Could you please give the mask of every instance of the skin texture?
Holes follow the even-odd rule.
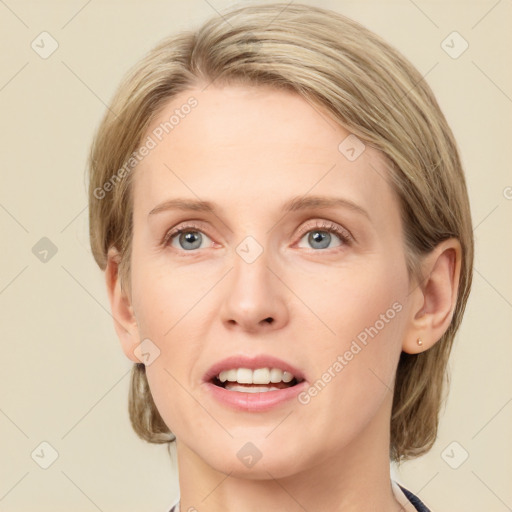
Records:
[[[194,506],[197,511],[402,510],[391,492],[389,466],[389,426],[395,373],[401,351],[414,353],[431,348],[448,328],[455,304],[460,266],[460,245],[456,239],[444,241],[423,261],[427,279],[421,283],[410,282],[406,271],[399,203],[388,182],[383,156],[369,145],[355,161],[349,161],[337,147],[350,133],[335,123],[319,105],[312,105],[294,93],[259,87],[210,85],[206,90],[191,89],[170,100],[150,126],[147,135],[193,95],[199,103],[138,165],[134,179],[134,225],[130,295],[119,285],[117,252],[111,248],[106,274],[107,288],[117,331],[124,352],[133,362],[141,362],[132,352],[147,337],[160,349],[160,355],[146,369],[150,388],[162,418],[176,436],[182,512]],[[374,325],[397,302],[400,310],[307,405],[293,400],[265,413],[236,412],[210,398],[201,379],[212,364],[234,354],[268,354],[284,359],[299,368],[311,385],[349,349],[353,340],[366,328]],[[315,208],[282,214],[281,205],[294,196],[322,195],[349,199],[366,210],[369,218],[345,207]],[[148,216],[156,205],[175,197],[213,201],[219,206],[215,213],[172,210]],[[202,240],[189,242],[178,234],[166,247],[160,242],[172,228],[184,226],[190,220]],[[248,264],[235,250],[250,235],[263,249],[262,255]],[[237,453],[249,440],[261,451],[262,458],[250,469],[240,462]],[[335,224],[353,235],[349,243],[323,230],[323,224]],[[328,237],[324,244],[312,237],[317,229]]]

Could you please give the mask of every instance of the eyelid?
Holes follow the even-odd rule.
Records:
[[[299,236],[299,240],[307,233],[314,230],[325,231],[335,234],[341,238],[343,242],[348,243],[355,242],[355,239],[350,232],[345,228],[332,221],[322,220],[313,220],[311,225],[307,223],[302,227],[300,228],[298,236]]]
[[[172,238],[173,238],[177,235],[182,231],[197,231],[205,234],[211,238],[208,234],[204,226],[194,224],[194,221],[185,221],[180,223],[175,227],[170,229],[165,233],[160,245],[165,246],[170,244]]]

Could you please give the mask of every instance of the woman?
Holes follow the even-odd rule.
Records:
[[[104,272],[116,330],[125,355],[134,362],[129,402],[131,423],[139,437],[153,443],[176,443],[181,498],[171,511],[429,510],[417,496],[390,479],[390,460],[399,462],[427,453],[436,439],[447,361],[471,289],[473,252],[472,226],[464,175],[452,133],[426,81],[402,55],[364,27],[336,13],[307,5],[267,4],[239,8],[205,23],[200,29],[165,39],[132,69],[119,88],[94,138],[89,165],[90,236],[94,258]]]

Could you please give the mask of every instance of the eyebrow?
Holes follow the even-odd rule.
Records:
[[[371,220],[367,211],[357,204],[348,199],[338,197],[320,196],[299,196],[292,198],[284,203],[281,209],[282,213],[294,212],[312,208],[323,209],[341,207],[351,210],[364,216],[369,220]],[[149,212],[148,217],[155,214],[170,210],[196,211],[216,213],[217,209],[216,204],[209,201],[196,200],[184,198],[172,198],[158,205]]]

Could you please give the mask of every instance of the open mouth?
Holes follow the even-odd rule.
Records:
[[[212,378],[210,382],[215,385],[228,391],[243,393],[265,393],[271,391],[276,391],[293,387],[301,383],[304,379],[298,378],[288,372],[277,369],[272,369],[264,368],[253,372],[247,369],[232,370],[224,371]]]

